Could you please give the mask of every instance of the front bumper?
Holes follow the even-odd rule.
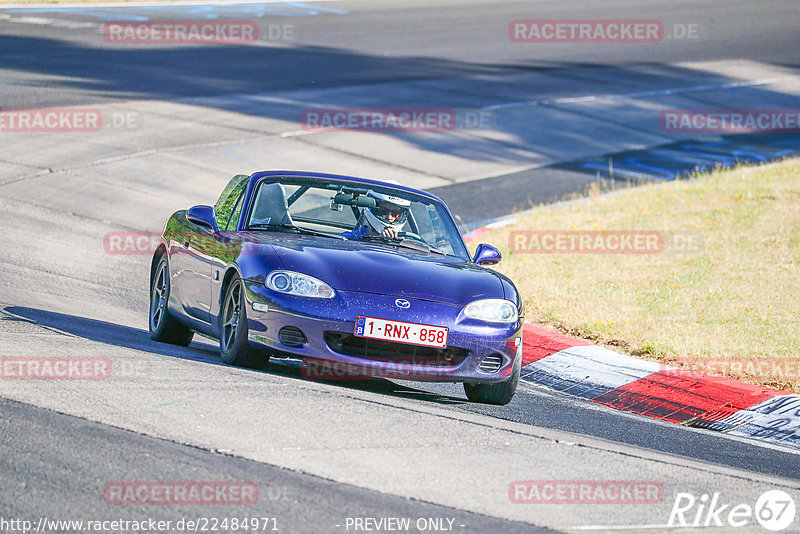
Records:
[[[463,314],[463,307],[408,298],[411,305],[408,309],[401,309],[394,303],[398,297],[355,292],[337,291],[333,299],[308,298],[279,294],[264,287],[263,283],[245,280],[248,322],[248,338],[252,346],[271,355],[301,358],[305,360],[304,375],[322,380],[378,377],[449,382],[498,383],[510,378],[516,361],[521,358],[522,339],[522,321],[508,325],[486,323],[467,318]],[[395,342],[380,341],[353,336],[357,315],[446,327],[449,331],[447,349],[438,349]]]

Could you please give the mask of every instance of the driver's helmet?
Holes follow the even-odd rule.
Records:
[[[381,233],[388,227],[394,228],[398,233],[407,220],[408,212],[411,202],[406,199],[370,190],[369,190],[365,196],[375,199],[376,207],[370,207],[365,209],[365,218],[370,225],[376,232]]]

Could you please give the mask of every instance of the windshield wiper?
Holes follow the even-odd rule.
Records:
[[[418,240],[405,238],[397,239],[392,239],[381,236],[365,236],[361,239],[372,241],[375,241],[391,245],[410,249],[420,251],[435,253],[442,255],[446,255],[446,253]]]
[[[444,252],[426,243],[425,243],[411,239],[402,239],[400,242],[400,246],[403,246],[407,248],[412,248],[420,250],[425,250],[432,253],[436,253],[442,255],[446,255]]]
[[[346,240],[345,236],[328,234],[323,232],[320,232],[306,228],[296,226],[291,224],[256,223],[248,226],[248,229],[279,229],[292,230],[303,235],[308,235]]]

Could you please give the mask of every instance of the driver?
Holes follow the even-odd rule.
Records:
[[[368,235],[381,236],[390,239],[397,238],[400,231],[407,221],[408,211],[411,204],[410,200],[370,190],[365,195],[375,200],[376,206],[363,209],[357,222],[354,230],[340,234],[349,239],[359,239]]]

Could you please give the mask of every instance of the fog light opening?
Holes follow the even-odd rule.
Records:
[[[278,336],[281,343],[289,347],[298,348],[305,346],[308,342],[306,336],[299,328],[292,326],[285,326],[280,329]]]
[[[503,357],[499,354],[492,354],[487,356],[482,359],[478,366],[478,371],[489,374],[493,374],[499,371],[502,366],[503,361]]]

